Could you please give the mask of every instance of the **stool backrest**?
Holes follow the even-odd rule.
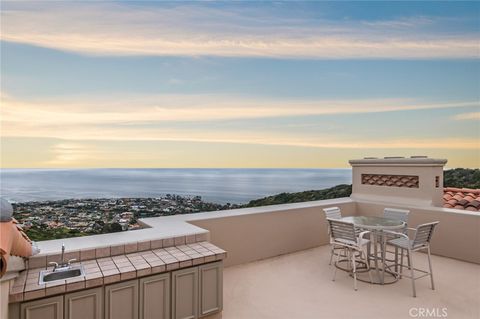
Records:
[[[329,218],[334,219],[340,219],[342,218],[341,211],[339,207],[331,207],[327,208],[324,208],[323,210],[327,219]]]
[[[330,232],[332,239],[338,242],[355,245],[357,244],[357,239],[354,224],[335,219],[327,218],[329,225]]]
[[[425,246],[429,244],[433,235],[433,234],[435,227],[440,223],[438,221],[419,225],[416,230],[415,235],[413,242],[413,248],[416,248],[420,246]]]
[[[409,210],[390,208],[385,208],[384,211],[384,217],[393,219],[400,220],[406,223],[407,223],[408,217],[410,211]]]

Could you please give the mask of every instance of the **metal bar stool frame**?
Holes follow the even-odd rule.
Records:
[[[366,231],[362,232],[357,236],[354,224],[336,219],[327,218],[332,236],[335,244],[346,249],[347,253],[347,257],[352,266],[352,270],[350,272],[354,279],[354,290],[357,290],[357,273],[358,271],[357,262],[365,263],[365,272],[368,272],[372,284],[373,282],[370,271],[370,266],[368,260],[366,249],[370,241],[364,238],[365,236],[370,234],[370,231]],[[335,281],[336,273],[340,255],[337,253],[332,281]],[[357,257],[356,252],[360,254],[360,260],[356,260]]]
[[[411,279],[413,296],[416,297],[416,293],[415,280],[428,276],[430,276],[431,282],[431,289],[434,290],[435,288],[432,268],[431,257],[430,242],[436,227],[439,223],[438,221],[434,222],[419,225],[416,229],[412,228],[407,229],[415,232],[412,241],[409,236],[405,234],[386,230],[383,232],[398,236],[394,239],[388,240],[388,244],[400,248],[401,252],[400,271],[396,272],[400,277],[404,276]],[[422,250],[427,250],[427,256],[429,265],[429,269],[428,271],[420,269],[414,267],[413,258],[413,252],[419,251]],[[405,266],[403,263],[404,251],[406,252],[407,262],[407,266],[410,271],[410,275],[403,274],[403,267]],[[415,271],[422,273],[420,276],[415,276]],[[396,264],[398,264],[398,253],[396,256]],[[387,244],[386,238],[384,244]]]

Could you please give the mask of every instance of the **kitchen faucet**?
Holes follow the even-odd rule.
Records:
[[[53,265],[54,267],[53,271],[64,271],[69,269],[72,262],[77,260],[75,259],[70,259],[67,261],[65,261],[64,257],[65,249],[65,245],[66,244],[62,243],[62,248],[61,259],[60,263],[54,262],[49,262],[49,265]]]

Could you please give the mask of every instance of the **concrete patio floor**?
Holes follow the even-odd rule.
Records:
[[[417,298],[412,297],[410,280],[405,278],[391,285],[375,285],[359,282],[357,292],[353,288],[353,279],[344,272],[338,271],[336,282],[331,281],[333,267],[328,265],[329,246],[322,246],[317,248],[241,265],[224,268],[224,308],[221,319],[254,319],[273,318],[277,319],[344,318],[426,318],[427,311],[435,311],[436,318],[458,318],[480,318],[480,265],[437,256],[432,257],[436,289],[431,291],[429,277],[417,280]],[[427,266],[425,254],[417,253],[414,260],[417,268],[423,269]],[[435,318],[431,312],[429,318]],[[420,316],[423,308],[424,316]]]

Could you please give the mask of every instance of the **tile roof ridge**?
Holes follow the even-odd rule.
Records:
[[[445,187],[444,190],[444,192],[456,192],[467,193],[480,194],[480,189],[464,188],[449,187]]]
[[[445,187],[444,190],[444,192],[461,192],[461,188],[451,187]]]
[[[467,193],[480,194],[480,189],[464,188],[462,188],[462,191],[465,193]]]

